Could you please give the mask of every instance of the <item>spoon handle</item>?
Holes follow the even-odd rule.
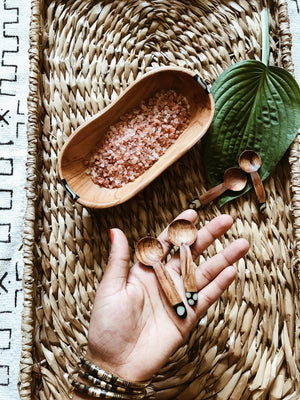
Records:
[[[266,196],[263,184],[259,174],[257,171],[254,171],[250,174],[253,184],[259,203],[265,203],[266,201]]]
[[[199,200],[202,206],[207,204],[219,196],[223,193],[224,193],[227,188],[226,187],[223,182],[220,184],[212,188],[203,194],[199,197]]]
[[[195,275],[195,271],[192,258],[191,251],[189,246],[185,244],[181,244],[180,249],[180,259],[182,274],[183,282],[186,294],[187,300],[190,306],[196,305],[198,298]]]
[[[178,316],[182,319],[186,318],[187,312],[184,304],[168,271],[161,262],[157,262],[152,266],[155,272],[158,280],[168,300],[176,312]]]

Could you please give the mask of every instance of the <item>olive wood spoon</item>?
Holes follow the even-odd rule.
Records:
[[[193,223],[187,220],[183,219],[177,219],[170,224],[168,228],[168,237],[171,243],[176,246],[179,246],[180,250],[180,260],[183,282],[186,294],[187,300],[190,306],[195,306],[197,302],[198,298],[198,294],[196,285],[195,272],[190,247],[197,239],[197,230]]]
[[[172,306],[178,316],[182,319],[186,318],[187,314],[186,308],[180,296],[170,275],[167,270],[164,266],[162,262],[164,255],[163,248],[161,243],[158,239],[150,237],[146,237],[139,240],[136,246],[136,255],[138,260],[143,264],[147,266],[152,266],[159,282],[168,300]]]
[[[242,169],[246,172],[250,174],[257,197],[259,203],[266,203],[266,196],[263,184],[258,172],[257,172],[261,166],[262,161],[258,153],[252,150],[246,150],[242,152],[239,158],[239,164]]]
[[[240,191],[244,189],[247,183],[247,175],[241,168],[233,167],[226,170],[224,174],[224,182],[212,188],[198,198],[202,206],[203,205],[207,204],[222,194],[229,189],[233,191]]]

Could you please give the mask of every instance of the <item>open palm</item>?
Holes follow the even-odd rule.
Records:
[[[182,344],[202,315],[206,312],[210,305],[218,299],[223,292],[235,279],[236,271],[232,265],[248,251],[248,242],[242,238],[237,240],[196,269],[196,278],[198,293],[198,301],[195,307],[190,307],[185,300],[185,294],[180,273],[180,264],[178,254],[174,255],[166,265],[185,304],[188,312],[187,318],[181,319],[177,316],[164,294],[152,268],[144,266],[138,263],[129,269],[129,249],[127,240],[123,232],[118,229],[112,229],[114,238],[108,264],[102,280],[97,290],[95,301],[91,317],[88,341],[87,358],[104,369],[130,381],[141,381],[149,379],[168,359],[177,348]],[[233,222],[231,216],[223,215],[214,219],[198,232],[197,240],[191,247],[193,258],[197,258],[217,237],[225,233],[231,226]],[[172,247],[167,237],[167,228],[158,236],[163,245],[166,256]],[[195,222],[197,215],[193,210],[188,210],[179,215],[179,217]]]

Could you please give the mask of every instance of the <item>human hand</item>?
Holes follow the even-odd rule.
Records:
[[[232,265],[248,252],[249,244],[245,239],[238,239],[196,269],[196,280],[198,292],[198,303],[192,308],[187,304],[180,272],[180,263],[178,253],[173,256],[166,266],[186,306],[188,313],[187,318],[182,320],[176,314],[166,298],[158,282],[153,269],[138,263],[129,269],[130,252],[127,240],[123,232],[118,229],[112,229],[113,241],[109,261],[102,280],[98,287],[93,308],[90,322],[86,357],[95,364],[105,370],[130,381],[144,381],[152,377],[166,362],[175,350],[185,341],[192,329],[209,307],[220,297],[223,292],[235,280],[236,270]],[[232,226],[233,220],[229,215],[221,215],[210,222],[198,231],[197,241],[191,246],[193,258],[197,258],[216,238],[223,234]],[[168,240],[166,228],[158,237],[163,245],[166,257],[172,247]],[[194,210],[186,210],[177,217],[182,218],[195,222],[197,215]]]

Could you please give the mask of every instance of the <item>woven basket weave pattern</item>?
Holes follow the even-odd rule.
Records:
[[[20,375],[20,393],[22,399],[68,399],[69,384],[65,373],[74,370],[77,360],[75,350],[86,341],[90,313],[97,285],[101,279],[109,254],[109,228],[118,227],[126,233],[133,253],[134,246],[139,238],[148,234],[156,236],[196,197],[208,189],[198,145],[167,170],[147,188],[125,204],[106,210],[91,211],[73,202],[65,192],[57,177],[57,155],[68,136],[86,119],[105,107],[139,76],[153,68],[164,65],[179,65],[195,71],[211,84],[221,72],[233,63],[249,58],[261,59],[260,13],[264,3],[253,1],[121,1],[48,1],[44,3],[32,0],[31,63],[28,138],[29,145],[27,194],[28,198],[24,237],[24,283],[23,342]],[[200,258],[199,263],[212,256],[233,240],[241,236],[249,240],[251,247],[247,257],[237,264],[238,278],[201,320],[186,344],[175,353],[167,364],[153,379],[156,399],[232,399],[299,399],[299,340],[296,329],[299,324],[299,308],[297,271],[299,246],[297,192],[299,184],[298,145],[295,141],[286,157],[265,184],[269,204],[264,216],[259,213],[253,192],[223,207],[221,211],[213,204],[199,211],[199,227],[222,212],[229,213],[235,220],[234,228],[208,248]],[[292,71],[290,51],[291,43],[285,0],[267,1],[270,13],[270,63]]]

